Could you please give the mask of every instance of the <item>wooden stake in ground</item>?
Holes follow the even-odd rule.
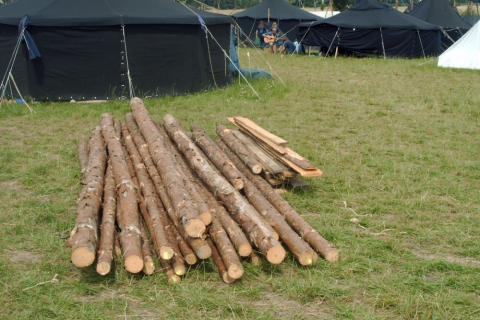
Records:
[[[210,239],[206,239],[212,251],[212,259],[217,268],[218,271],[220,276],[225,283],[230,284],[228,283],[233,283],[235,280],[228,275],[228,273],[227,269],[224,264],[222,258],[219,253],[217,249],[213,243]]]
[[[253,242],[267,258],[268,261],[275,264],[281,263],[285,257],[286,252],[279,242],[273,236],[270,230],[264,223],[259,215],[234,187],[232,186],[210,166],[206,160],[199,155],[198,149],[192,141],[187,136],[176,120],[170,115],[164,116],[165,127],[169,135],[176,143],[180,151],[184,154],[190,165],[201,179],[211,190],[225,205],[250,237]]]
[[[123,250],[125,263],[125,267],[129,272],[136,273],[140,272],[143,268],[143,255],[141,249],[141,239],[140,222],[135,187],[128,170],[121,143],[114,130],[112,117],[108,114],[103,114],[101,119],[102,129],[102,133],[106,140],[113,168],[116,183],[120,200],[120,205],[122,209],[122,214],[121,221],[122,221],[120,238]]]
[[[226,144],[242,161],[254,174],[260,174],[262,170],[262,166],[254,154],[248,150],[239,139],[235,137],[231,130],[226,127],[222,125],[217,125],[216,130],[217,133]]]
[[[253,184],[253,183],[242,174],[241,177],[244,181],[245,187],[245,194],[251,203],[266,220],[277,232],[290,250],[301,264],[305,266],[313,263],[315,254],[308,244],[299,237],[297,233],[295,233],[287,223],[284,218],[270,203]],[[225,153],[233,155],[233,154],[223,142],[222,140],[217,141],[218,145]]]
[[[191,128],[193,140],[218,169],[234,187],[238,190],[243,189],[243,182],[239,175],[238,171],[230,160],[220,151],[218,147],[215,143],[204,131],[200,126],[193,124]]]
[[[205,225],[198,213],[195,207],[190,195],[185,188],[184,184],[173,163],[171,158],[164,145],[163,139],[149,115],[141,99],[137,98],[133,98],[130,103],[131,111],[140,130],[148,145],[149,150],[165,185],[167,193],[175,209],[176,214],[181,221],[187,234],[192,237],[200,237],[205,231]]]
[[[101,199],[103,195],[104,180],[104,176],[106,164],[106,156],[104,140],[99,126],[92,132],[92,137],[89,143],[89,159],[88,170],[84,180],[84,186],[82,191],[79,196],[77,203],[77,216],[75,226],[70,235],[72,247],[71,259],[73,264],[78,267],[85,267],[90,265],[94,262],[96,254],[98,237],[98,217],[101,204]]]
[[[302,218],[273,188],[271,188],[269,184],[259,177],[250,173],[248,169],[243,164],[232,152],[227,154],[237,167],[255,186],[276,209],[281,213],[292,228],[317,252],[325,259],[331,262],[335,262],[338,260],[339,254],[337,250]]]
[[[115,237],[116,195],[115,180],[113,174],[113,170],[110,159],[107,165],[105,180],[104,194],[103,211],[100,236],[97,265],[96,268],[97,272],[101,275],[105,275],[109,273],[111,268],[111,264],[113,259],[113,252]]]
[[[243,267],[235,251],[233,246],[228,237],[225,231],[215,215],[212,220],[212,224],[209,231],[210,235],[214,241],[215,245],[219,252],[222,258],[222,260],[228,272],[228,276],[234,279],[238,279],[242,276],[244,272]]]
[[[144,165],[126,126],[123,126],[123,138],[126,148],[130,155],[141,190],[152,226],[153,231],[152,236],[154,236],[157,242],[159,250],[158,254],[163,259],[168,260],[172,258],[174,254],[172,246],[166,235],[162,217],[161,216],[166,214],[162,213],[163,208],[157,197],[153,184]]]

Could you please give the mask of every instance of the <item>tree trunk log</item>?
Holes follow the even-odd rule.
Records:
[[[259,255],[254,251],[253,250],[250,256],[251,262],[253,266],[261,266],[263,263],[263,261],[260,255]]]
[[[81,139],[78,143],[78,149],[77,147],[78,152],[78,156],[80,164],[82,176],[82,182],[84,179],[88,169],[89,155],[89,144],[87,140],[85,139]]]
[[[228,183],[223,177],[216,173],[206,160],[199,155],[198,148],[190,140],[174,118],[170,115],[164,116],[165,127],[169,135],[176,143],[180,150],[188,160],[191,167],[195,170],[197,174],[211,190],[227,207],[236,221],[242,226],[253,242],[267,258],[271,263],[278,264],[282,262],[285,257],[286,252],[277,240],[273,236],[269,228],[267,228],[260,216],[240,194],[237,190]]]
[[[198,191],[199,187],[189,168],[186,165],[181,155],[176,148],[172,143],[165,130],[160,124],[156,124],[157,128],[164,139],[165,147],[170,151],[173,158],[178,167],[178,171],[181,175],[186,187],[197,207],[200,216],[205,224],[205,225],[209,225],[212,220],[212,215],[209,207],[201,196]]]
[[[205,230],[205,226],[194,205],[190,195],[187,191],[181,178],[177,171],[169,153],[166,150],[163,139],[149,115],[141,99],[137,98],[133,98],[130,103],[130,107],[136,122],[140,130],[148,145],[149,150],[165,185],[167,193],[175,209],[176,214],[181,221],[187,234],[192,237],[201,237]]]
[[[288,224],[283,217],[248,179],[240,172],[240,177],[244,180],[245,188],[245,193],[250,202],[257,210],[276,231],[287,246],[300,263],[305,266],[310,265],[313,263],[315,253],[306,242],[301,239],[298,235]],[[234,155],[229,148],[220,140],[217,142],[220,149],[227,154]]]
[[[176,274],[175,273],[173,269],[171,264],[171,260],[165,260],[161,258],[159,258],[160,263],[162,268],[165,273],[166,274],[168,283],[172,285],[177,284],[179,284],[181,281],[181,277]]]
[[[152,251],[151,249],[149,240],[143,222],[140,223],[140,224],[142,243],[142,249],[144,264],[143,272],[148,275],[152,275],[155,271],[155,267],[152,256]]]
[[[71,259],[73,264],[78,267],[85,267],[90,265],[94,262],[96,254],[98,237],[98,223],[100,206],[103,193],[105,168],[106,166],[106,158],[105,143],[99,126],[92,132],[92,137],[89,143],[89,161],[87,174],[83,182],[84,186],[79,196],[77,203],[77,216],[75,226],[70,235],[72,247]]]
[[[217,125],[216,130],[217,133],[225,143],[241,160],[254,174],[260,174],[262,170],[262,166],[254,154],[249,151],[238,138],[235,137],[231,130],[226,127],[222,125]]]
[[[174,251],[171,244],[166,235],[162,217],[161,216],[166,214],[163,211],[163,207],[156,195],[155,189],[151,181],[145,166],[141,160],[141,158],[130,135],[126,126],[123,127],[123,140],[132,161],[138,181],[143,197],[145,205],[147,208],[153,231],[152,236],[154,236],[159,247],[159,251],[158,253],[161,258],[168,260],[172,258],[174,254]]]
[[[234,279],[239,279],[243,275],[244,271],[243,267],[237,255],[231,242],[221,224],[215,215],[212,220],[212,224],[210,228],[209,232],[222,258],[222,260],[227,270],[229,276]]]
[[[273,206],[277,209],[279,213],[283,215],[289,224],[315,251],[328,261],[335,262],[338,260],[339,254],[337,250],[303,219],[272,187],[264,180],[258,176],[251,174],[245,166],[241,163],[240,159],[231,153],[228,155],[242,173],[248,178]]]
[[[228,284],[232,283],[236,280],[232,278],[228,275],[228,273],[227,268],[226,268],[221,256],[211,239],[207,239],[207,241],[212,251],[212,259],[217,268],[218,271],[220,276],[224,282]]]
[[[193,140],[218,169],[237,190],[243,189],[243,182],[239,175],[239,171],[237,169],[229,159],[223,154],[215,143],[204,131],[200,126],[194,124],[191,127],[192,134],[193,136]]]
[[[102,133],[107,143],[109,154],[111,159],[116,183],[120,200],[120,205],[122,209],[122,215],[121,220],[123,224],[121,227],[122,231],[120,237],[123,249],[125,262],[125,267],[129,272],[136,273],[140,272],[143,268],[143,257],[141,249],[140,221],[139,216],[135,188],[128,170],[121,143],[114,130],[112,117],[108,114],[103,114],[101,119],[102,129]]]
[[[113,253],[115,237],[116,205],[116,195],[115,180],[113,174],[113,169],[111,164],[111,160],[108,160],[105,179],[103,209],[103,213],[101,225],[99,246],[96,270],[101,275],[105,275],[109,273],[111,269],[111,265],[113,258]]]
[[[178,244],[183,257],[184,257],[185,261],[190,265],[194,265],[197,261],[197,257],[190,246],[186,243],[185,239],[181,236],[179,232],[175,226],[172,226],[172,230]]]

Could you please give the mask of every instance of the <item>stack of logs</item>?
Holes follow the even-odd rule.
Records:
[[[83,188],[77,201],[77,218],[68,243],[72,247],[71,260],[77,267],[88,267],[96,261],[96,271],[103,276],[110,272],[114,254],[123,257],[125,269],[132,273],[152,274],[155,270],[154,256],[151,241],[158,260],[170,283],[178,283],[186,272],[186,265],[194,265],[201,259],[212,258],[224,283],[231,283],[243,275],[242,259],[250,258],[253,264],[261,264],[261,253],[269,263],[280,264],[287,254],[280,241],[284,243],[302,266],[312,265],[320,256],[331,262],[338,261],[338,251],[320,235],[263,179],[256,174],[254,157],[235,147],[237,141],[225,134],[216,144],[198,125],[192,125],[191,132],[185,132],[178,121],[170,115],[165,115],[163,125],[153,122],[141,99],[135,98],[130,101],[131,112],[125,116],[125,125],[108,114],[102,114],[101,125],[94,129],[89,141],[81,140],[78,147],[83,177]]]

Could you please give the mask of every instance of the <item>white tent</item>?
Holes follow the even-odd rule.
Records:
[[[438,66],[443,67],[475,69],[480,69],[480,22],[477,22],[469,31],[450,47],[445,52],[439,56]]]

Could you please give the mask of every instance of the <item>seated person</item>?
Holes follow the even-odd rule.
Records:
[[[278,41],[281,34],[281,30],[277,27],[277,23],[273,22],[272,26],[272,30],[264,34],[265,42],[269,44],[270,50],[271,53],[275,53],[277,52],[277,48],[279,44]]]
[[[294,43],[292,42],[293,41],[287,40],[280,46],[279,50],[282,56],[286,53],[287,54],[291,54],[295,52],[296,51],[296,47]]]

